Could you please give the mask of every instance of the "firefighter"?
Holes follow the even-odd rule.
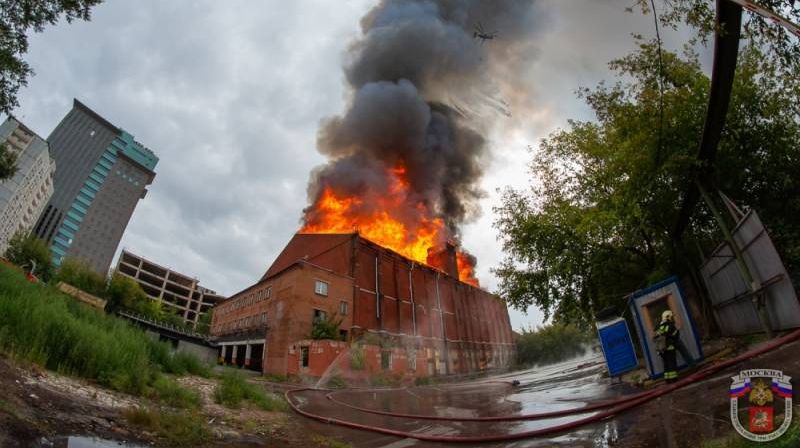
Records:
[[[672,311],[667,310],[662,313],[661,321],[655,333],[658,352],[662,358],[664,367],[664,377],[667,383],[673,383],[678,379],[676,350],[679,337],[679,331],[675,325],[674,318]]]

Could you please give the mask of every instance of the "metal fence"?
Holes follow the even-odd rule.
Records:
[[[779,330],[800,327],[800,305],[790,278],[774,246],[756,212],[750,209],[743,217],[732,232],[734,240],[741,250],[745,262],[760,285],[756,293],[766,294],[765,304],[770,324],[773,330]],[[716,320],[723,335],[738,335],[758,332],[762,329],[750,285],[746,284],[730,247],[727,243],[723,243],[714,250],[709,259],[701,266],[701,274],[710,296]]]

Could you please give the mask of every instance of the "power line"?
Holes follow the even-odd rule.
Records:
[[[650,0],[651,5],[653,12],[655,28],[658,53],[658,65],[659,109],[659,122],[657,136],[657,148],[655,162],[655,167],[657,168],[661,161],[662,147],[662,137],[664,122],[664,74],[662,50],[662,46],[658,21],[658,16],[654,0]]]

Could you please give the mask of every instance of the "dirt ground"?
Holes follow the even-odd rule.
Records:
[[[148,446],[166,446],[166,442],[156,434],[135,430],[123,416],[123,410],[152,404],[145,400],[100,388],[91,384],[31,366],[20,367],[8,359],[0,357],[0,447],[45,447],[60,436],[75,435],[90,436]],[[562,446],[640,448],[700,447],[703,440],[717,438],[731,433],[728,392],[732,376],[744,369],[767,368],[783,370],[785,374],[795,378],[800,377],[800,341],[730,368],[712,377],[640,406],[598,426],[587,428],[549,440]],[[196,377],[183,377],[178,379],[181,384],[198,391],[203,399],[202,412],[211,435],[205,446],[220,447],[315,447],[336,446],[334,440],[349,442],[354,446],[428,446],[406,440],[328,425],[306,419],[291,412],[267,412],[247,407],[237,410],[228,409],[213,402],[214,380]],[[515,446],[547,446],[548,440],[532,440],[511,444]],[[610,426],[614,432],[613,437],[597,437]]]
[[[76,435],[123,441],[144,446],[166,446],[166,442],[156,434],[137,430],[128,423],[123,415],[125,409],[150,405],[147,400],[107,390],[88,383],[31,366],[20,367],[7,358],[0,357],[0,448],[53,446],[53,442],[65,436]],[[195,377],[182,377],[180,382],[199,391],[204,401],[203,413],[212,437],[205,446],[218,447],[304,447],[325,446],[325,439],[307,431],[300,419],[288,413],[263,411],[246,407],[236,410],[228,409],[212,402],[213,380]]]
[[[703,441],[722,437],[732,433],[733,429],[730,418],[729,390],[731,383],[731,377],[746,369],[781,369],[784,374],[797,379],[800,374],[800,340],[763,355],[729,368],[705,380],[681,389],[628,412],[630,419],[623,436],[612,446],[627,448],[649,448],[700,447]],[[800,407],[795,406],[795,416],[800,412]]]

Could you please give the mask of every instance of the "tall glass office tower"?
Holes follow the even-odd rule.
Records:
[[[108,121],[76,99],[71,110],[48,137],[47,141],[57,168],[53,180],[54,192],[38,221],[34,230],[38,236],[49,242],[54,264],[58,267],[66,258],[74,258],[87,263],[100,273],[106,274],[124,231],[139,200],[144,198],[147,191],[146,186],[153,182],[158,156],[135,140],[132,135]]]

